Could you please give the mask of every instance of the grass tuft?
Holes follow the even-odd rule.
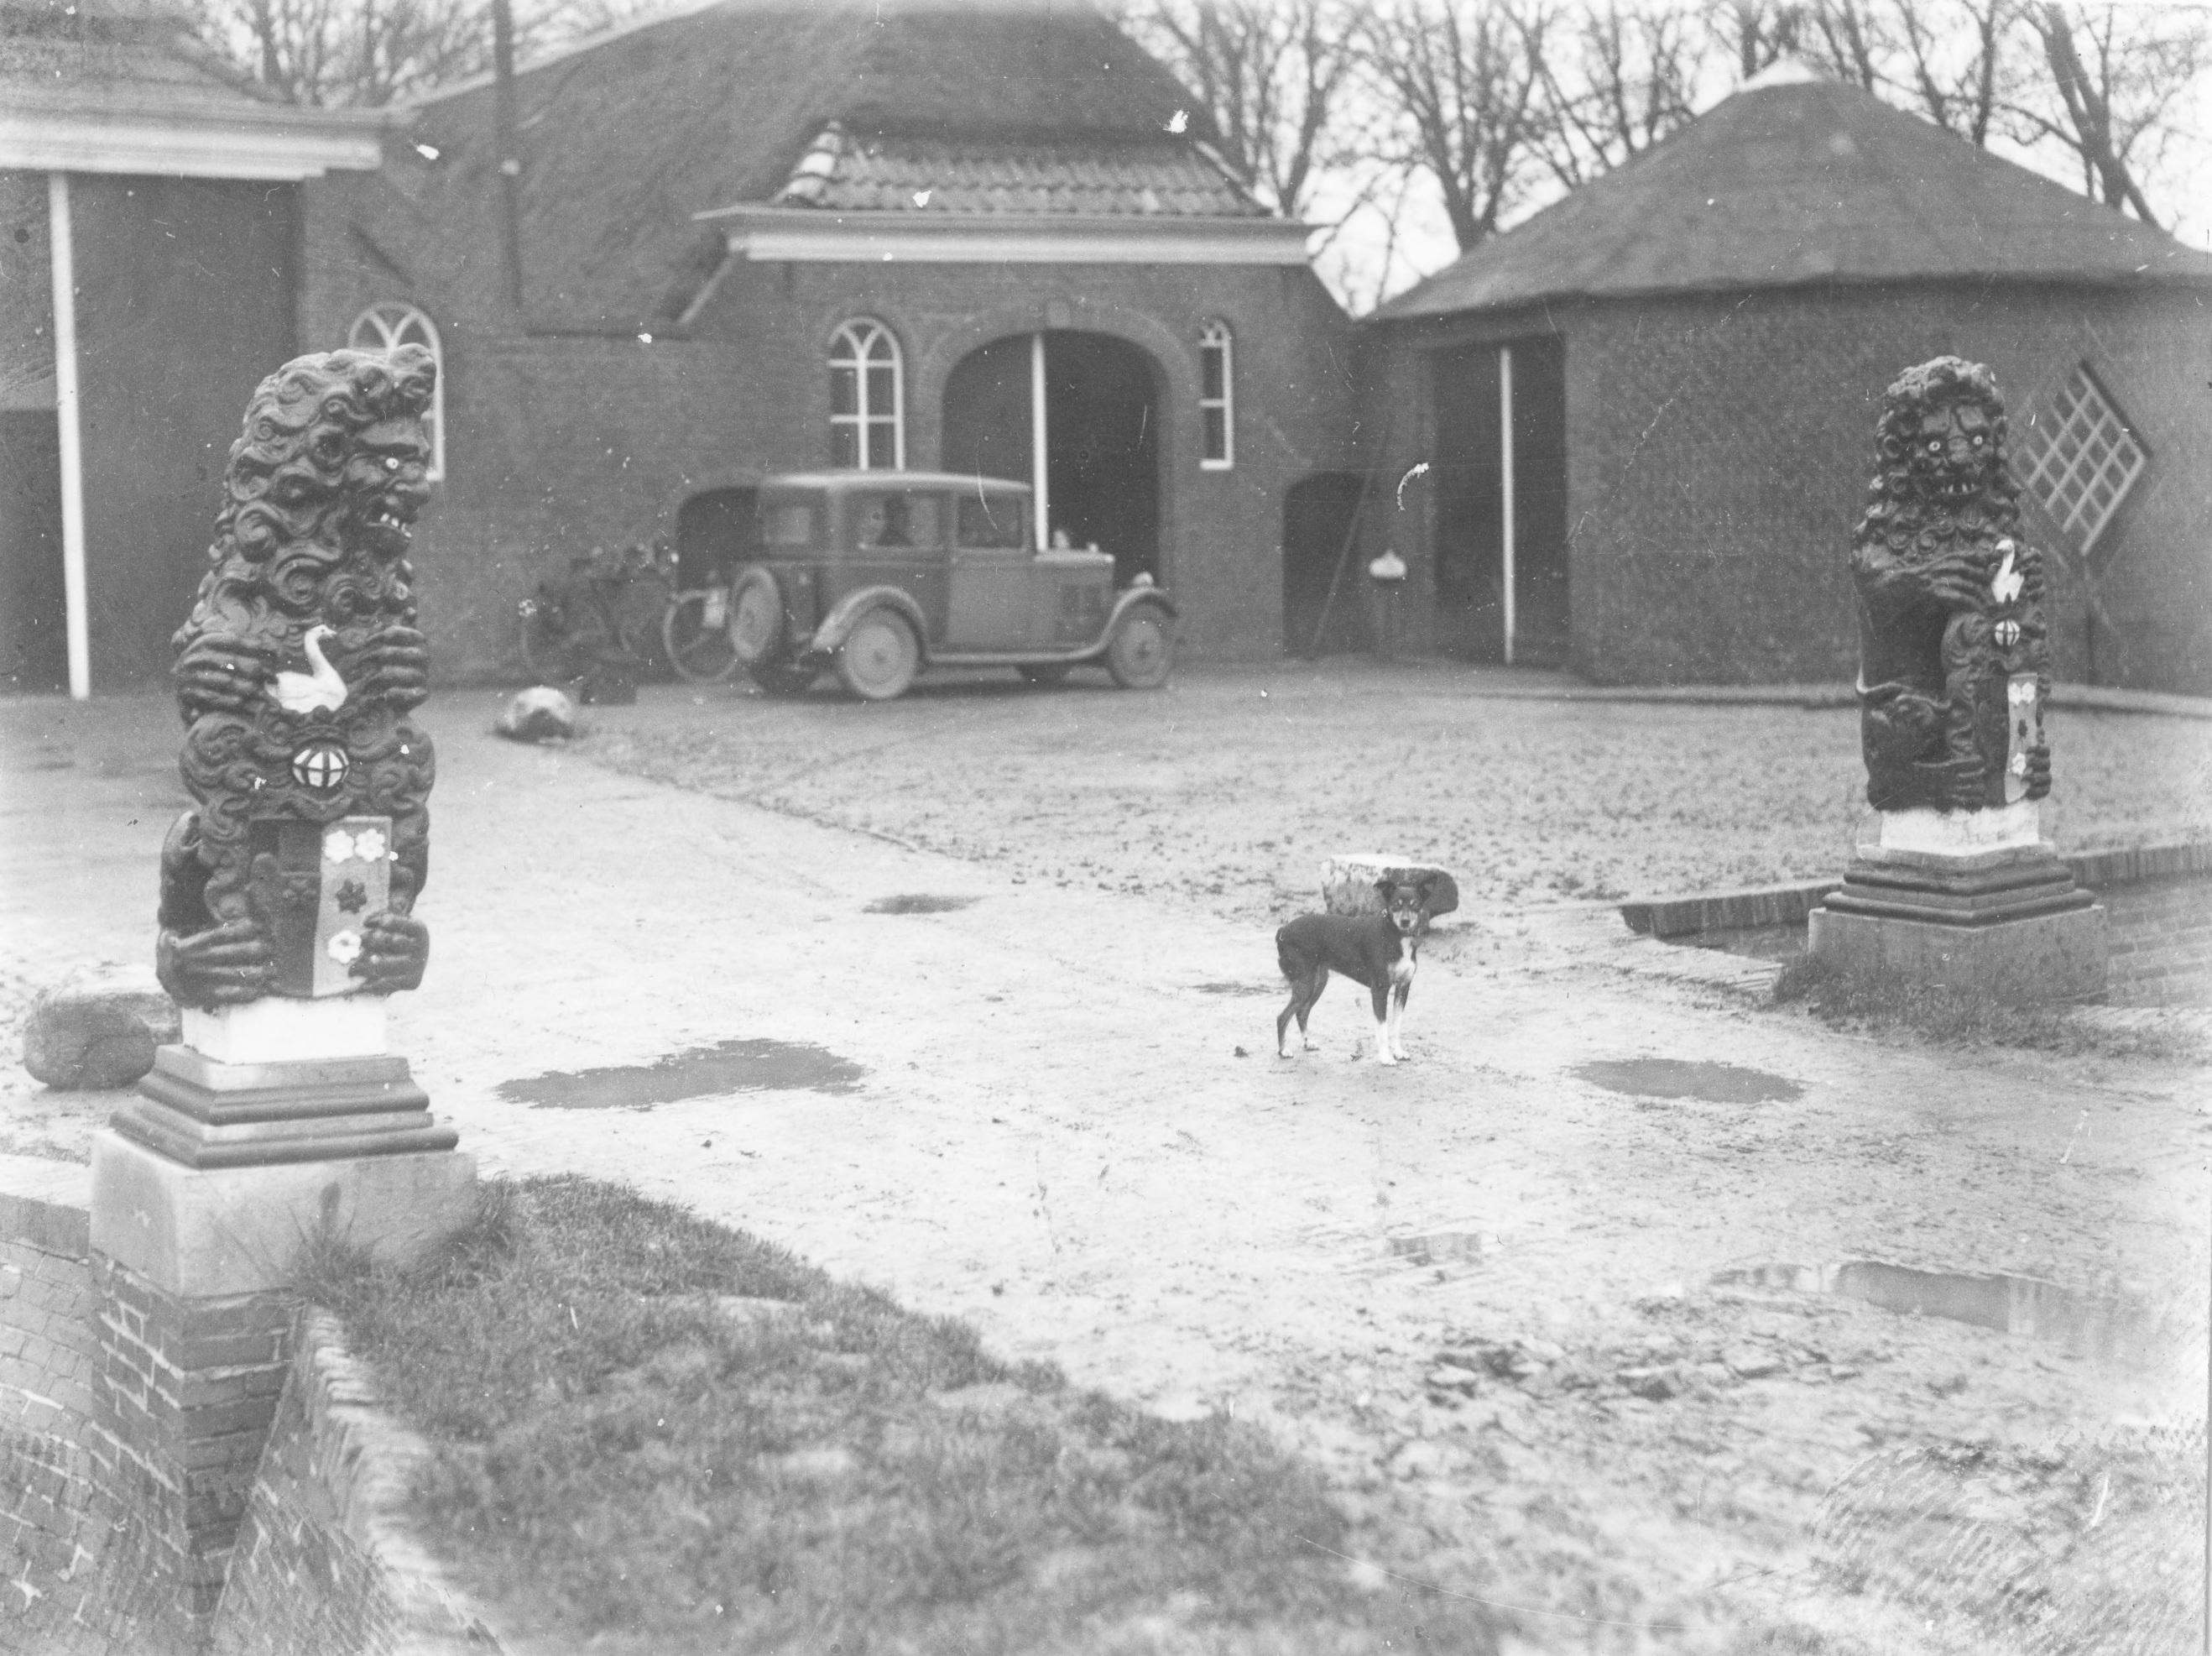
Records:
[[[2192,1023],[2166,1020],[2119,1028],[2079,1016],[2063,1003],[2012,1007],[1982,995],[1843,971],[1832,961],[1804,953],[1787,963],[1773,983],[1772,998],[1777,1005],[1801,1004],[1833,1027],[1860,1029],[1881,1036],[1909,1035],[1944,1045],[2012,1047],[2058,1054],[2196,1064],[2212,1059],[2203,1032]]]
[[[309,1265],[313,1296],[339,1315],[393,1409],[434,1442],[414,1494],[428,1535],[479,1595],[519,1621],[517,1633],[669,1656],[712,1650],[1085,1652],[1159,1646],[1158,1623],[1210,1647],[1303,1653],[1370,1647],[1395,1620],[1455,1651],[1495,1648],[1489,1611],[1446,1599],[1379,1609],[1340,1563],[1348,1527],[1315,1473],[1255,1428],[1224,1418],[1170,1423],[1071,1385],[1050,1365],[1001,1361],[961,1322],[909,1313],[881,1292],[836,1281],[774,1245],[611,1184],[568,1177],[488,1184],[476,1225],[417,1271],[404,1275],[332,1248]]]

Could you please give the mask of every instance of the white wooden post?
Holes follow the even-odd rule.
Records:
[[[1048,548],[1048,423],[1046,401],[1046,334],[1042,330],[1031,335],[1030,385],[1032,465],[1036,547],[1041,551]]]
[[[1499,347],[1502,495],[1503,662],[1509,666],[1514,661],[1516,624],[1516,508],[1514,466],[1512,357],[1510,345]]]
[[[80,396],[74,296],[74,264],[68,174],[56,170],[48,174],[51,261],[54,329],[56,399],[58,430],[67,660],[70,696],[78,701],[89,698],[88,606],[84,523]]]

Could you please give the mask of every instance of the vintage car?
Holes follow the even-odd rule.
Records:
[[[1057,679],[1076,667],[1098,663],[1124,688],[1157,688],[1171,669],[1176,605],[1146,576],[1115,592],[1112,556],[1097,550],[1036,549],[1029,485],[966,475],[858,471],[771,476],[757,489],[757,536],[728,588],[727,636],[735,661],[772,693],[798,693],[832,667],[852,694],[871,701],[895,698],[926,668],[1007,667],[1039,683]]]

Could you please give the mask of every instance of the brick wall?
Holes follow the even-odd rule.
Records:
[[[377,1410],[368,1373],[345,1353],[334,1321],[273,1294],[183,1303],[89,1248],[89,1172],[84,1166],[0,1155],[0,1652],[57,1656],[383,1656],[394,1652],[496,1651],[498,1643],[407,1528],[404,1482],[423,1446]]]
[[[147,1533],[185,1629],[203,1630],[221,1595],[225,1567],[289,1368],[294,1303],[280,1293],[187,1301],[167,1294],[132,1270],[95,1253],[91,1267],[99,1312],[94,1329],[101,1362],[88,1440],[104,1473]]]
[[[256,1477],[210,1644],[214,1656],[379,1656],[496,1652],[499,1641],[414,1537],[403,1512],[407,1477],[426,1451],[423,1442],[380,1411],[368,1372],[345,1351],[339,1326],[325,1313],[310,1311],[303,1318],[288,1380]]]
[[[88,1169],[80,1165],[0,1155],[0,1651],[89,1656],[164,1649],[144,1595],[149,1574],[134,1565],[135,1533],[113,1501],[88,1445],[100,1357],[94,1331],[97,1307],[88,1239]]]
[[[688,493],[771,472],[820,468],[830,462],[828,348],[839,323],[869,316],[890,328],[903,353],[908,466],[937,467],[945,383],[961,357],[990,341],[1049,326],[1107,333],[1138,345],[1154,366],[1160,430],[1162,577],[1184,603],[1184,645],[1194,657],[1273,657],[1281,648],[1281,519],[1285,491],[1297,479],[1351,461],[1350,324],[1309,270],[1251,266],[732,264],[683,337],[654,322],[600,319],[560,332],[524,332],[505,302],[490,224],[432,225],[405,200],[419,162],[397,144],[381,176],[322,180],[306,187],[301,348],[342,344],[353,318],[374,301],[408,301],[437,322],[445,358],[447,472],[416,536],[418,589],[441,677],[466,682],[519,673],[515,607],[539,574],[588,546],[672,531],[675,508]],[[1235,337],[1236,466],[1210,472],[1199,464],[1197,344],[1202,326],[1226,320]],[[533,325],[550,327],[560,296],[534,298]]]
[[[2107,910],[2112,1000],[2127,1005],[2203,1005],[2212,1001],[2212,880],[2200,876],[2149,880],[2100,888],[2099,894]]]
[[[1431,352],[1455,344],[1559,332],[1566,339],[1570,577],[1574,667],[1599,682],[1839,681],[1853,676],[1858,647],[1846,551],[1874,467],[1873,438],[1883,391],[1902,368],[1945,351],[1991,363],[2018,422],[2078,362],[2087,360],[2151,450],[2151,466],[2098,546],[2097,578],[2112,626],[2092,642],[2081,588],[2054,567],[2051,608],[2058,677],[2146,689],[2212,693],[2212,570],[2200,552],[2212,526],[2212,462],[2201,405],[2212,370],[2212,333],[2191,294],[1928,284],[1809,288],[1580,303],[1376,330],[1366,407],[1376,425],[1395,408],[1392,478],[1437,450],[1428,380]],[[1418,582],[1427,582],[1427,495],[1417,484],[1407,497]],[[2057,533],[2030,508],[2029,534],[2047,547]]]

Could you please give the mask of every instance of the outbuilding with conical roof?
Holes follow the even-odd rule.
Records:
[[[1873,439],[1883,389],[1907,366],[1947,352],[1991,364],[2011,411],[2011,460],[2056,577],[2051,611],[2061,676],[2148,688],[2212,692],[2212,258],[1853,88],[1790,69],[1753,82],[1660,144],[1482,246],[1382,308],[1367,331],[1368,423],[1387,450],[1382,472],[1414,478],[1368,521],[1407,559],[1425,641],[1480,659],[1562,663],[1607,682],[1833,681],[1855,671],[1856,643],[1845,549],[1874,462]]]

